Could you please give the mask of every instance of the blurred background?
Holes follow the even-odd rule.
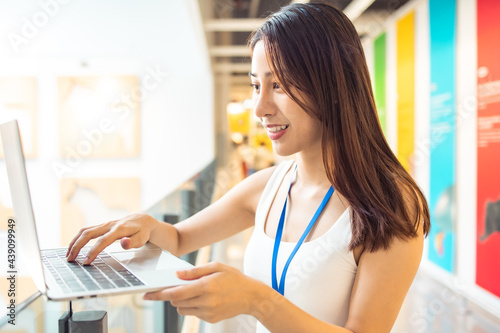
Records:
[[[0,0],[0,123],[17,118],[20,126],[41,248],[66,246],[80,228],[114,219],[135,211],[145,211],[171,224],[183,219],[206,207],[247,175],[284,160],[273,153],[270,139],[253,113],[249,74],[251,59],[246,43],[250,33],[265,21],[265,17],[290,3],[307,1],[271,0],[156,0],[140,1]],[[330,0],[353,21],[363,44],[381,124],[390,146],[426,194],[431,208],[432,230],[426,242],[421,267],[394,328],[393,332],[500,332],[500,64],[500,22],[500,2],[496,0]],[[252,332],[254,319],[243,316],[214,325],[177,318],[168,304],[154,305],[135,296],[81,302],[75,306],[104,308],[110,312],[110,332]],[[26,319],[16,327],[4,324],[0,331],[51,332],[65,305],[38,300],[23,311]],[[242,268],[242,257],[251,230],[188,257],[194,264],[214,259]],[[1,147],[0,150],[0,258],[6,258],[7,220],[14,215]],[[19,304],[35,293],[26,269],[30,258],[19,258],[24,264],[19,273]],[[0,305],[7,303],[7,284],[2,277]],[[6,261],[0,261],[0,274],[6,276]]]

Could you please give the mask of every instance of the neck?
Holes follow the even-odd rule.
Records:
[[[322,158],[321,150],[317,151],[313,151],[303,152],[296,154],[297,170],[297,185],[308,187],[311,186],[317,187],[330,186],[331,184],[327,177]]]

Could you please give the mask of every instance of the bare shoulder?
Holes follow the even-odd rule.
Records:
[[[352,290],[348,320],[345,327],[355,332],[389,332],[396,319],[402,304],[419,268],[423,250],[425,230],[425,210],[427,206],[424,197],[419,195],[418,191],[407,187],[401,190],[409,219],[400,222],[408,225],[410,230],[415,230],[412,236],[406,238],[394,237],[387,248],[382,248],[375,251],[364,250],[360,255],[357,272]]]
[[[254,213],[255,211],[263,191],[271,176],[275,170],[277,166],[273,166],[256,172],[243,180],[231,189],[221,200],[225,201],[228,200],[235,202],[244,203],[246,210]]]
[[[276,168],[275,166],[260,170],[253,174],[248,177],[240,183],[242,187],[245,191],[248,196],[249,202],[255,211],[256,208],[261,196],[264,189]]]
[[[277,167],[278,166],[271,166],[273,167],[266,168],[258,171],[254,173],[241,182],[243,182],[247,181],[255,186],[261,186],[262,188],[263,189],[269,180],[271,176]]]

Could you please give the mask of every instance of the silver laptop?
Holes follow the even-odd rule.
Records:
[[[175,271],[192,267],[191,264],[150,243],[139,249],[123,250],[118,242],[113,243],[90,265],[86,266],[82,264],[84,257],[89,248],[84,248],[74,263],[67,263],[65,256],[67,248],[49,249],[40,250],[28,183],[21,140],[17,121],[14,120],[0,125],[0,131],[4,150],[6,165],[16,222],[17,247],[19,251],[18,258],[29,258],[29,272],[39,290],[51,300],[67,300],[99,296],[151,291],[182,284],[190,283],[177,278]],[[66,221],[62,223],[72,223]]]

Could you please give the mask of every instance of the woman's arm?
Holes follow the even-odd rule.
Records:
[[[70,261],[75,259],[81,249],[92,239],[98,239],[88,254],[84,264],[92,262],[99,253],[116,240],[120,239],[122,247],[126,249],[141,247],[149,241],[178,256],[198,249],[204,246],[226,238],[253,225],[256,208],[262,192],[275,167],[257,172],[239,183],[219,200],[195,215],[175,225],[161,222],[146,214],[132,214],[116,221],[112,221],[95,226],[81,229],[68,246],[67,256]]]
[[[418,270],[422,256],[424,236],[420,227],[419,237],[406,241],[396,239],[387,251],[382,250],[374,252],[365,251],[361,256],[351,296],[348,320],[345,327],[357,333],[368,332],[390,332],[400,310],[402,304]]]
[[[153,243],[168,250],[178,256],[194,251],[202,247],[224,239],[250,227],[254,225],[255,215],[255,211],[265,186],[275,168],[275,167],[262,170],[253,174],[239,183],[221,198],[217,201],[203,210],[189,218],[175,225],[177,237],[164,238],[161,232],[157,234],[153,233],[150,240]],[[177,244],[172,250],[172,243]]]
[[[421,259],[423,244],[423,235],[420,231],[419,237],[408,241],[394,240],[389,249],[362,253],[351,295],[348,319],[344,327],[329,324],[314,317],[293,304],[270,287],[259,281],[246,276],[236,269],[219,263],[212,263],[177,273],[180,278],[188,280],[197,280],[190,284],[166,289],[145,295],[145,299],[171,301],[172,305],[178,307],[178,313],[185,315],[194,315],[208,322],[215,322],[241,314],[249,314],[256,318],[273,333],[314,332],[345,332],[368,333],[390,332],[409,288],[415,276]]]

